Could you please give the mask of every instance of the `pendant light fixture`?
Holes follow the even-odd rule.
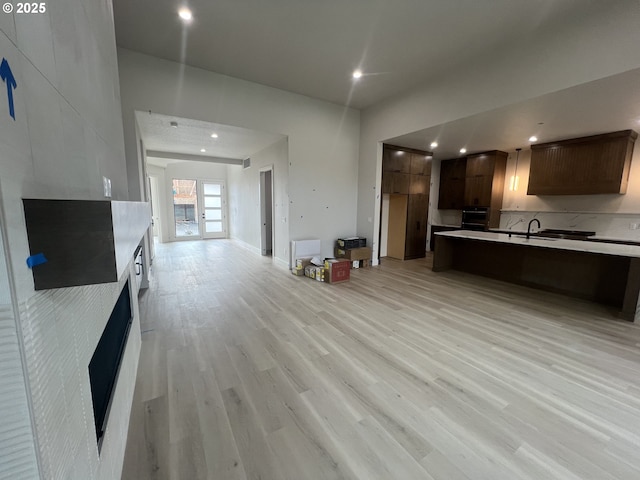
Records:
[[[519,182],[519,178],[517,175],[518,162],[519,158],[519,154],[521,150],[521,148],[516,148],[517,153],[514,171],[514,175],[512,177],[511,175],[509,190],[512,191],[517,191],[518,189]]]

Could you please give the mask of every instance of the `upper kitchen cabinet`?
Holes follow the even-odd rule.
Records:
[[[410,156],[410,172],[412,175],[429,176],[431,175],[431,168],[432,156],[430,155],[411,153]]]
[[[485,207],[499,211],[502,206],[502,201],[506,168],[507,153],[497,150],[468,156],[466,164],[464,199],[464,206]]]
[[[382,179],[382,193],[391,194],[428,194],[430,189],[431,163],[431,156],[426,152],[422,152],[414,151],[400,147],[385,145],[383,150]]]
[[[527,195],[574,195],[597,194],[622,194],[626,193],[633,149],[637,133],[631,130],[610,133],[542,144],[532,145],[531,165]]]
[[[395,147],[389,147],[385,146],[383,153],[383,172],[392,172],[408,174],[412,173],[411,170],[411,154]]]
[[[412,175],[404,173],[383,171],[382,184],[382,193],[393,194],[408,194],[409,192],[411,179]]]
[[[440,181],[438,205],[438,209],[446,209],[461,210],[464,206],[465,194],[466,158],[457,158],[459,159],[445,160],[441,161]]]

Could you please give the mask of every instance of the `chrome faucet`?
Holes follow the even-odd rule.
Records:
[[[530,233],[532,223],[534,222],[538,223],[537,224],[539,230],[541,227],[540,221],[537,219],[535,218],[529,221],[528,225],[526,237],[528,240],[530,237],[531,231]]]

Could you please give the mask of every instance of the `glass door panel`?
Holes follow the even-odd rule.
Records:
[[[201,216],[201,220],[203,225],[203,236],[206,238],[226,238],[226,222],[224,190],[224,186],[223,182],[209,181],[202,181],[201,189],[202,193],[204,210]]]
[[[173,200],[175,224],[175,232],[176,238],[193,237],[200,237],[200,231],[198,217],[197,180],[173,179]]]

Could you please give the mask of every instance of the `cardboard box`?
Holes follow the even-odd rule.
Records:
[[[314,279],[318,281],[324,281],[325,272],[325,268],[322,266],[317,266],[310,264],[305,266],[304,270],[307,277]]]
[[[337,258],[346,258],[352,261],[359,260],[371,260],[372,255],[372,251],[371,247],[362,247],[350,249],[343,249],[336,247],[334,253]]]
[[[348,238],[338,239],[337,242],[337,246],[342,249],[349,249],[362,247],[366,247],[366,238],[360,237],[346,237]]]
[[[312,257],[308,257],[306,258],[297,258],[296,261],[295,268],[298,269],[303,269],[308,265],[311,263]]]
[[[338,283],[345,282],[350,280],[350,273],[351,261],[346,259],[326,259],[325,264],[324,281],[328,283]]]
[[[303,268],[293,268],[291,271],[293,275],[300,276],[304,276],[305,274],[305,269]]]

